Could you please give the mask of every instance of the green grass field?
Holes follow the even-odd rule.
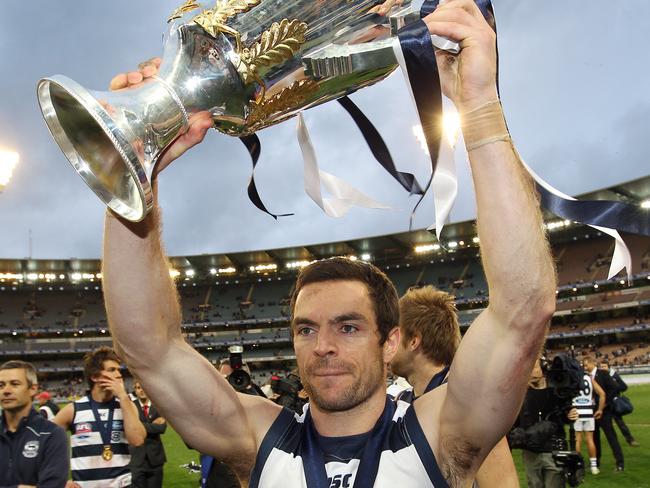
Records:
[[[633,448],[627,446],[619,431],[617,431],[624,453],[626,470],[622,473],[615,473],[613,456],[604,436],[602,436],[603,454],[601,462],[601,474],[594,476],[589,473],[585,474],[585,482],[580,486],[598,488],[650,488],[650,385],[631,386],[627,393],[634,405],[635,411],[624,418],[633,434],[640,443],[641,447]],[[200,478],[199,474],[191,474],[179,466],[192,461],[198,463],[198,454],[194,451],[187,449],[177,433],[169,428],[163,438],[167,452],[168,461],[165,467],[164,487],[195,488],[199,485]],[[527,486],[521,463],[521,451],[514,451],[515,462],[519,473],[522,488]]]

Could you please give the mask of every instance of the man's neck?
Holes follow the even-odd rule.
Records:
[[[110,401],[114,396],[111,391],[103,390],[99,386],[95,385],[91,391],[91,398],[96,402],[100,403],[104,403]]]
[[[428,385],[433,377],[438,373],[443,370],[445,366],[435,364],[419,356],[413,362],[412,373],[407,376],[407,381],[413,386],[415,395],[418,397],[424,394]]]
[[[373,429],[385,408],[386,398],[385,389],[379,388],[370,398],[361,404],[349,410],[337,412],[320,411],[314,402],[310,402],[310,409],[315,429],[320,435],[328,437],[337,437],[354,435],[366,433]]]
[[[5,424],[8,431],[12,432],[16,431],[20,422],[23,418],[28,416],[30,411],[32,407],[32,403],[29,403],[19,410],[5,410],[1,413],[4,415]]]

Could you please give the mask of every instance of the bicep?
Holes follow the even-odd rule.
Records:
[[[488,307],[475,321],[464,336],[451,366],[447,392],[440,413],[440,435],[471,442],[480,452],[477,458],[483,459],[511,427],[521,406],[533,364],[543,340],[543,328],[526,330],[523,325],[498,323],[502,319]]]
[[[217,371],[212,364],[182,339],[172,340],[156,365],[142,367],[134,372],[142,381],[144,387],[161,413],[177,430],[185,442],[201,452],[223,458],[244,455],[254,455],[265,431],[259,432],[258,423],[249,422],[249,417],[250,403],[243,405],[237,393]],[[270,419],[267,428],[274,419],[272,409],[263,407],[259,413],[262,418],[258,420],[263,428],[265,415]]]
[[[476,478],[477,484],[482,487],[497,486],[504,488],[519,488],[519,484],[518,475],[514,463],[512,455],[505,436],[496,445],[484,460],[477,473]]]

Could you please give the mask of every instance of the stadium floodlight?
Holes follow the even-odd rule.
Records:
[[[11,179],[15,167],[18,163],[19,159],[18,153],[11,151],[0,151],[0,192],[2,192],[7,185]]]
[[[286,268],[291,269],[302,268],[308,265],[314,261],[303,260],[299,260],[297,261],[292,261],[285,264]]]
[[[439,250],[442,247],[438,244],[426,244],[424,245],[419,245],[415,246],[414,251],[417,254],[421,254]]]
[[[209,273],[212,275],[216,275],[217,273],[217,269],[215,268],[210,268]]]
[[[454,248],[458,247],[458,242],[454,241],[449,241],[448,243],[448,247],[453,249]]]
[[[237,272],[236,268],[232,267],[220,268],[217,270],[218,274],[233,274]]]
[[[480,240],[478,236],[474,236],[472,240],[474,244],[478,244],[480,241]]]
[[[642,201],[640,205],[642,209],[650,209],[650,199],[645,199],[647,200]]]
[[[371,259],[371,255],[368,253],[363,253],[361,256],[361,260],[366,261],[370,261]]]
[[[194,277],[195,275],[195,270],[193,269],[187,269],[185,272],[185,276],[189,278]]]
[[[263,264],[252,266],[249,267],[249,270],[253,272],[259,272],[276,271],[278,266],[277,265],[277,264],[272,263],[270,264]]]
[[[175,278],[176,278],[181,275],[180,271],[173,269],[169,269],[170,277]]]
[[[80,273],[72,273],[70,276],[71,280],[76,281],[80,281],[82,278],[82,274]]]
[[[38,274],[36,273],[31,273],[27,274],[27,280],[32,281],[36,281],[38,278]]]
[[[357,261],[358,259],[358,257],[354,255],[350,255],[349,254],[348,259],[352,261]]]

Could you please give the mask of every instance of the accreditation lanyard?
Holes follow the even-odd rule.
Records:
[[[90,403],[97,427],[101,436],[103,445],[105,452],[108,448],[110,452],[111,439],[112,423],[114,411],[114,406],[115,400],[113,399],[108,402],[105,408],[108,410],[108,414],[106,423],[102,422],[101,419],[98,408],[99,403],[90,398]]]
[[[384,411],[374,427],[364,448],[356,474],[353,488],[373,486],[378,471],[382,444],[390,427],[395,410],[395,403],[387,397]],[[308,488],[329,488],[328,478],[325,466],[324,455],[314,428],[309,408],[304,419],[302,458],[304,472]]]

